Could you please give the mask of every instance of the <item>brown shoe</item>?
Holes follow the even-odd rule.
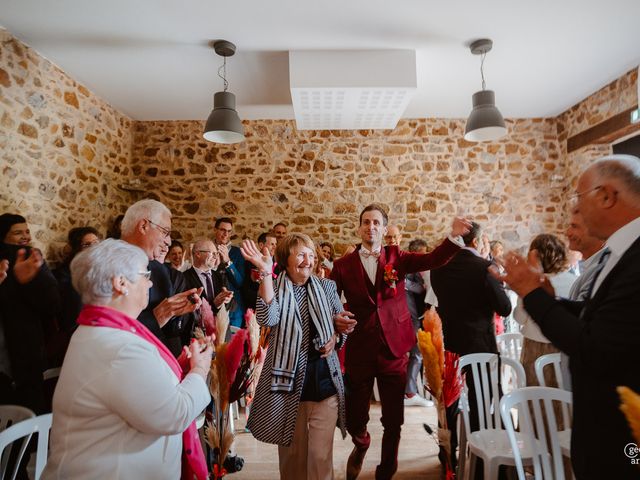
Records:
[[[355,480],[358,476],[362,468],[363,461],[366,454],[367,449],[359,449],[355,446],[348,459],[346,471],[346,480]]]

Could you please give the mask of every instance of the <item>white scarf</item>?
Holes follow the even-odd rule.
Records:
[[[271,391],[282,391],[289,392],[293,391],[295,375],[302,338],[301,319],[293,288],[293,284],[285,272],[281,272],[276,282],[276,289],[275,296],[280,306],[280,321],[274,343],[269,348],[275,348],[272,374]],[[312,275],[306,284],[309,312],[310,317],[317,330],[319,338],[314,340],[318,349],[329,341],[334,332],[333,319],[331,311],[326,295],[319,279]]]

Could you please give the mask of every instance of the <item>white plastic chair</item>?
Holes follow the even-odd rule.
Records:
[[[559,401],[563,405],[562,412],[568,411],[571,404],[571,393],[561,389],[545,387],[526,387],[505,395],[500,402],[500,411],[511,446],[515,455],[515,465],[520,480],[526,480],[521,454],[525,451],[529,457],[527,464],[533,464],[535,480],[553,479],[560,480],[565,480],[562,448],[559,434],[568,430],[558,431],[558,426],[552,401]],[[511,410],[517,407],[519,414],[519,432],[516,432],[512,421]],[[565,425],[569,425],[569,418],[564,417]],[[544,413],[540,406],[544,404]]]
[[[554,370],[554,372],[559,388],[565,391],[564,380],[561,367],[561,353],[544,354],[537,358],[534,364],[535,371],[538,382],[540,386],[547,386],[544,377],[544,368],[550,364]]]
[[[51,413],[26,419],[14,424],[0,433],[0,451],[3,455],[2,474],[0,478],[4,478],[6,466],[4,463],[4,455],[5,449],[19,439],[26,438],[23,448],[20,449],[19,455],[16,459],[16,465],[12,474],[11,480],[15,479],[19,465],[29,440],[34,433],[38,434],[34,480],[39,480],[47,460],[49,433],[52,421],[52,414]]]
[[[509,358],[515,361],[520,362],[523,340],[523,335],[519,333],[505,333],[500,335],[496,336],[496,340],[499,352],[502,358]],[[515,389],[516,387],[512,373],[512,369],[508,368],[503,364],[501,371],[501,385],[504,393],[507,393]]]
[[[484,467],[484,480],[498,479],[499,465],[515,465],[515,459],[506,432],[502,429],[499,408],[499,367],[500,360],[498,355],[489,353],[477,353],[460,357],[459,368],[469,366],[460,400],[460,406],[463,416],[463,432],[461,433],[459,471],[460,478],[473,478],[477,457],[482,458]],[[525,385],[525,373],[521,363],[507,358],[502,358],[501,363],[513,368],[514,380],[519,389]],[[471,432],[470,428],[469,411],[470,407],[478,410],[479,430]],[[476,393],[476,405],[469,405],[467,382],[473,381]],[[469,450],[469,472],[466,471],[466,455],[467,446]]]
[[[35,413],[28,408],[16,405],[0,405],[0,431],[4,431],[13,425],[27,419],[35,417]],[[28,435],[16,446],[17,450],[17,458],[11,479],[12,480],[15,478],[20,461],[23,456],[31,436],[32,435]],[[0,463],[0,478],[4,478],[5,473],[8,467],[11,449],[2,452]]]
[[[544,376],[544,368],[550,365],[554,370],[555,377],[557,381],[559,390],[569,391],[565,387],[565,380],[562,371],[562,356],[560,353],[544,354],[537,358],[534,365],[536,375],[539,385],[543,387],[547,387]],[[568,428],[559,432],[561,448],[564,456],[570,457],[571,429]],[[571,409],[566,404],[562,404],[563,414],[563,418],[571,418]],[[569,423],[564,424],[569,426]]]
[[[496,340],[499,352],[503,358],[506,357],[518,361],[520,361],[523,342],[523,335],[520,333],[504,333],[496,336]]]

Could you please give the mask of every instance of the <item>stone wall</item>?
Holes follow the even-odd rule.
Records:
[[[638,69],[634,68],[614,81],[599,90],[565,112],[558,117],[558,137],[562,150],[562,155],[565,159],[565,172],[567,190],[574,190],[579,174],[596,159],[612,153],[611,145],[605,144],[597,144],[587,145],[571,153],[567,152],[567,139],[596,125],[618,114],[638,105],[639,101],[637,93]]]
[[[474,144],[463,141],[464,120],[421,119],[401,121],[394,131],[297,131],[293,121],[245,121],[247,141],[226,147],[202,141],[202,122],[136,122],[131,170],[174,212],[174,228],[182,239],[189,240],[211,234],[212,218],[225,215],[234,218],[237,235],[255,237],[279,220],[290,224],[290,229],[308,233],[318,240],[328,239],[339,244],[355,243],[359,210],[368,203],[379,202],[389,209],[391,221],[402,224],[406,240],[421,236],[433,244],[447,234],[453,215],[469,215],[487,226],[491,237],[502,239],[512,246],[519,246],[540,231],[557,231],[563,214],[557,207],[563,187],[556,175],[564,167],[557,138],[555,120],[538,119],[509,121],[510,136],[503,141],[489,144]]]
[[[106,103],[29,47],[23,44],[6,31],[0,29],[0,170],[0,212],[19,213],[26,217],[30,225],[35,245],[44,249],[49,256],[56,257],[68,231],[72,226],[91,225],[104,231],[109,221],[131,202],[131,195],[117,187],[129,176],[132,135],[132,121]]]
[[[235,146],[215,145],[202,140],[203,121],[133,122],[5,31],[0,29],[0,183],[0,211],[22,212],[31,224],[37,247],[54,246],[48,253],[57,251],[70,227],[91,224],[105,230],[108,222],[134,201],[148,195],[164,201],[174,211],[174,228],[179,238],[188,241],[211,234],[213,218],[224,215],[234,218],[237,237],[255,237],[279,220],[320,240],[328,239],[342,246],[356,241],[357,215],[363,206],[375,200],[389,208],[391,221],[403,225],[406,240],[421,236],[433,244],[446,234],[453,215],[468,215],[487,226],[490,237],[504,240],[509,247],[523,246],[539,231],[560,233],[564,227],[566,195],[579,171],[593,159],[610,151],[608,146],[590,145],[567,155],[566,139],[636,104],[637,70],[631,71],[556,118],[508,120],[509,137],[491,144],[473,144],[463,141],[464,119],[430,119],[402,120],[394,131],[297,131],[293,121],[245,121],[247,141]],[[120,185],[138,182],[141,191],[124,190]]]

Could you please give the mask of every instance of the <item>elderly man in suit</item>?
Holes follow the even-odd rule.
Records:
[[[167,252],[171,241],[171,212],[164,204],[152,199],[143,199],[130,206],[127,210],[121,224],[121,239],[144,250],[149,259],[148,268],[151,272],[152,285],[149,291],[149,301],[147,307],[140,313],[138,320],[142,323],[171,350],[174,355],[179,355],[181,350],[180,336],[183,326],[183,315],[190,313],[200,307],[200,300],[193,304],[188,300],[189,296],[198,292],[194,289],[176,293],[168,271],[156,258]]]
[[[572,463],[576,479],[614,478],[619,479],[637,479],[640,473],[633,461],[638,458],[630,429],[620,408],[616,387],[623,385],[640,392],[640,323],[638,315],[640,308],[640,159],[627,155],[612,155],[601,159],[586,169],[578,179],[576,191],[577,207],[590,234],[606,242],[607,253],[600,259],[601,270],[594,278],[585,301],[559,301],[543,275],[535,254],[526,259],[514,253],[506,256],[504,280],[523,298],[525,308],[549,340],[569,356],[573,388]]]
[[[204,239],[194,242],[192,249],[192,267],[183,272],[186,288],[202,288],[201,297],[207,300],[214,314],[218,313],[219,309],[223,307],[230,311],[233,307],[233,292],[227,289],[228,283],[225,275],[215,271],[220,263],[220,257],[213,241]],[[200,312],[196,311],[189,319],[182,335],[183,345],[188,345],[193,335],[194,328],[200,324]]]
[[[404,277],[408,273],[427,270],[444,265],[460,247],[448,238],[432,252],[427,254],[403,252],[396,246],[381,247],[388,222],[388,217],[383,207],[372,203],[361,212],[359,232],[362,242],[360,248],[336,261],[330,277],[337,283],[338,294],[343,292],[354,320],[345,315],[334,319],[339,333],[349,333],[345,362],[347,382],[347,428],[355,445],[347,463],[347,479],[357,479],[370,441],[367,425],[369,418],[369,404],[375,378],[378,384],[382,407],[383,436],[381,461],[376,470],[376,479],[390,479],[397,470],[397,457],[404,407],[403,403],[407,372],[407,355],[416,341],[405,297]],[[456,237],[467,232],[468,222],[462,219],[454,219],[451,236]]]

